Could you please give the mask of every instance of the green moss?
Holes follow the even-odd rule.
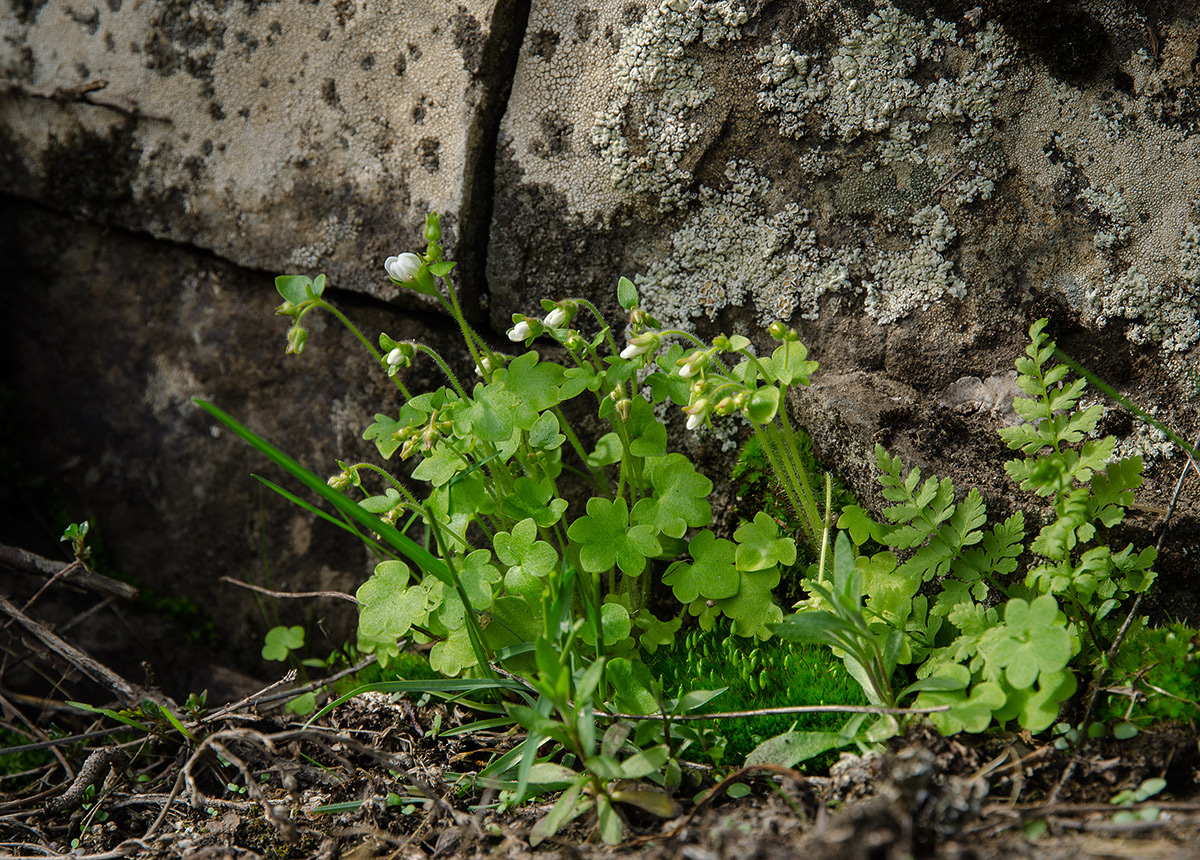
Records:
[[[431,668],[426,655],[409,652],[402,652],[390,660],[386,669],[380,667],[378,663],[374,663],[352,676],[336,684],[336,694],[341,695],[363,685],[396,680],[435,680],[443,677]]]
[[[1192,721],[1200,719],[1200,633],[1195,629],[1176,623],[1162,628],[1143,628],[1130,633],[1114,660],[1108,686],[1111,691],[1125,689],[1139,693],[1135,701],[1123,693],[1107,692],[1097,709],[1097,717],[1106,720],[1127,720],[1144,725],[1162,721]]]
[[[847,674],[842,663],[827,648],[797,645],[777,639],[762,641],[731,635],[728,622],[722,619],[709,634],[696,629],[678,637],[671,648],[658,651],[650,667],[671,697],[690,690],[729,688],[701,710],[710,713],[820,704],[867,705],[859,685]],[[732,761],[742,758],[765,739],[790,730],[838,731],[848,718],[844,713],[818,713],[731,719],[714,722],[711,727],[726,738]]]

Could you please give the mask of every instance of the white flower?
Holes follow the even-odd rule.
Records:
[[[510,341],[515,342],[521,342],[530,337],[532,331],[527,321],[523,320],[515,325],[507,334]]]
[[[403,253],[397,256],[390,256],[385,261],[385,269],[390,278],[396,282],[407,283],[415,278],[422,265],[420,257],[413,253]]]
[[[393,349],[387,354],[386,359],[387,364],[391,366],[396,366],[401,364],[405,356],[399,347]]]
[[[694,430],[700,426],[704,421],[709,409],[710,404],[707,398],[701,398],[683,410],[688,416],[686,427],[689,430]]]
[[[681,361],[678,375],[682,378],[690,378],[696,376],[699,372],[704,362],[704,355],[701,353],[697,353]]]
[[[566,324],[569,320],[569,314],[565,308],[560,306],[554,308],[544,319],[543,324],[548,328],[559,328]]]

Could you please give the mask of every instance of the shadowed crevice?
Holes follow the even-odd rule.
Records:
[[[494,203],[493,198],[499,130],[507,106],[530,11],[530,0],[498,0],[494,8],[488,39],[484,45],[476,78],[480,99],[468,132],[466,149],[468,160],[464,168],[462,203],[458,215],[458,239],[456,245],[460,294],[464,312],[473,325],[486,329],[488,316],[485,305],[488,288],[486,276],[489,236]]]

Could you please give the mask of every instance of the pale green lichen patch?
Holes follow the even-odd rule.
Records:
[[[746,163],[733,161],[725,169],[726,184],[720,189],[701,187],[698,204],[671,238],[671,252],[635,279],[646,305],[665,323],[691,329],[691,318],[705,314],[710,320],[725,307],[753,304],[760,323],[767,324],[778,319],[788,320],[797,312],[803,319],[815,319],[822,296],[850,288],[849,265],[857,259],[856,255],[841,255],[818,245],[816,233],[806,225],[809,213],[792,204],[771,215],[764,201],[771,183]]]
[[[779,42],[758,51],[760,89],[757,95],[758,107],[776,119],[782,134],[799,139],[811,133],[848,143],[865,135],[884,135],[877,148],[883,163],[924,163],[931,153],[923,136],[938,124],[966,125],[955,142],[960,151],[967,152],[990,138],[999,95],[1004,83],[1004,70],[1013,58],[1011,46],[992,25],[960,38],[955,26],[940,20],[923,23],[889,6],[870,14],[861,27],[844,36],[837,51],[827,59],[798,50],[787,42]],[[922,85],[915,77],[921,64],[951,70]]]
[[[1128,204],[1121,192],[1110,182],[1102,192],[1091,187],[1084,189],[1078,196],[1088,209],[1100,217],[1101,225],[1094,238],[1095,248],[1103,250],[1113,250],[1127,244],[1133,231],[1132,218]]]
[[[966,296],[966,284],[953,272],[953,263],[943,254],[958,235],[941,206],[929,206],[919,211],[909,220],[916,243],[905,251],[884,253],[870,268],[873,279],[865,283],[866,295],[864,310],[881,324],[891,323],[906,316],[918,307],[926,309],[934,302],[948,295],[960,299]]]
[[[695,121],[695,112],[711,98],[713,90],[703,85],[703,68],[687,51],[698,42],[713,50],[740,36],[740,28],[750,17],[743,4],[724,0],[664,0],[648,9],[641,21],[625,32],[612,72],[618,94],[605,111],[597,113],[591,140],[611,165],[611,179],[616,188],[657,198],[660,211],[672,211],[688,201],[692,174],[684,163],[684,155],[701,138],[702,126]]]

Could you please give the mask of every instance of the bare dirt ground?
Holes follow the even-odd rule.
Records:
[[[1164,727],[1123,741],[1104,739],[1073,749],[1020,733],[944,738],[920,723],[882,753],[846,755],[824,771],[803,773],[774,766],[716,772],[698,765],[686,768],[677,815],[666,820],[620,805],[627,836],[618,846],[599,843],[594,817],[584,816],[534,849],[530,832],[554,797],[506,810],[502,791],[475,778],[490,760],[522,741],[515,729],[454,731],[479,719],[458,706],[373,693],[351,699],[310,725],[279,710],[298,691],[281,682],[224,708],[178,705],[153,688],[151,680],[136,685],[64,638],[74,625],[93,619],[96,603],[52,627],[34,617],[49,586],[69,583],[82,593],[123,597],[126,587],[87,571],[2,547],[9,567],[35,571],[42,585],[11,599],[0,592],[0,843],[0,858],[345,858],[349,860],[502,857],[577,860],[712,860],[964,858],[1200,858],[1200,749],[1195,726]],[[139,727],[125,732],[113,716],[69,705],[71,700],[110,704]],[[1111,801],[1121,792],[1134,792],[1148,780],[1162,780],[1162,791],[1120,807]]]
[[[98,741],[61,750],[63,760],[78,776],[65,780],[57,764],[46,769],[47,781],[25,780],[23,789],[0,800],[0,856],[104,858],[480,858],[657,858],[675,860],[778,858],[899,860],[903,858],[1183,858],[1200,856],[1200,799],[1196,734],[1180,730],[1146,731],[1130,741],[1105,741],[1073,753],[1021,736],[943,738],[927,727],[915,727],[886,754],[846,755],[824,774],[806,774],[774,767],[733,773],[721,785],[748,784],[751,794],[733,801],[720,788],[666,822],[627,808],[628,838],[618,846],[601,845],[587,816],[534,850],[528,843],[530,828],[550,806],[546,802],[498,812],[496,791],[475,784],[471,777],[495,753],[510,748],[520,736],[488,732],[436,737],[473,716],[438,704],[422,707],[374,694],[348,702],[311,727],[256,715],[251,707],[211,721],[187,724],[194,741],[168,731],[117,748]],[[1146,802],[1122,809],[1109,802],[1116,793],[1154,777],[1166,778],[1168,789]],[[714,775],[701,773],[702,782],[712,786]]]

